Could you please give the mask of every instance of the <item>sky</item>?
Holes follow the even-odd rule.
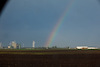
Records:
[[[65,11],[65,15],[61,18],[63,18],[60,25],[57,30],[55,37],[54,36],[52,43],[48,46],[52,47],[53,46],[62,47],[66,47],[87,46],[100,47],[100,4],[99,0],[73,0],[73,1],[69,7],[71,0],[10,0],[7,5],[3,11],[2,15],[0,17],[0,42],[2,42],[2,45],[5,46],[9,45],[11,41],[15,41],[20,44],[24,44],[25,47],[32,47],[32,43],[34,39],[35,43],[35,46],[38,47],[44,47],[45,43],[47,42],[48,38],[61,17],[64,13]],[[66,10],[67,8],[67,12]]]

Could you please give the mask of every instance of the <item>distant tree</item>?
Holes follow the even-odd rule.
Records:
[[[53,46],[52,48],[57,48],[57,46]]]
[[[69,49],[69,45],[68,47],[65,48]]]

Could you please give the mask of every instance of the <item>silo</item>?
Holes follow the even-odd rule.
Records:
[[[11,44],[12,48],[16,48],[15,49],[17,48],[17,43],[14,41],[12,41]]]
[[[35,45],[35,41],[33,41],[33,44],[32,46],[34,49]]]

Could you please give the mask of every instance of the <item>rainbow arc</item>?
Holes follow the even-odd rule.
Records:
[[[69,12],[71,7],[74,2],[74,0],[70,0],[70,2],[67,6],[67,7],[64,12],[63,12],[61,16],[54,27],[48,38],[48,39],[45,44],[45,47],[49,47],[52,43],[56,35],[56,34],[58,31],[60,27],[63,22],[64,18],[65,20],[65,16],[67,16],[68,12]]]

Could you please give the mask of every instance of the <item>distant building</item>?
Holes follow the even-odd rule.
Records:
[[[99,48],[93,47],[88,47],[88,49],[97,49]]]
[[[10,47],[12,46],[8,45],[8,49],[12,48]]]
[[[14,41],[12,41],[11,46],[11,48],[18,49],[22,47]]]
[[[12,41],[11,44],[12,48],[17,48],[17,43],[14,41]]]
[[[35,45],[35,41],[34,40],[32,46],[34,49]]]
[[[21,45],[19,43],[18,46],[19,50],[21,47]]]
[[[77,46],[76,49],[98,49],[96,47],[92,47],[84,46]]]
[[[88,49],[88,46],[77,46],[76,49]]]

